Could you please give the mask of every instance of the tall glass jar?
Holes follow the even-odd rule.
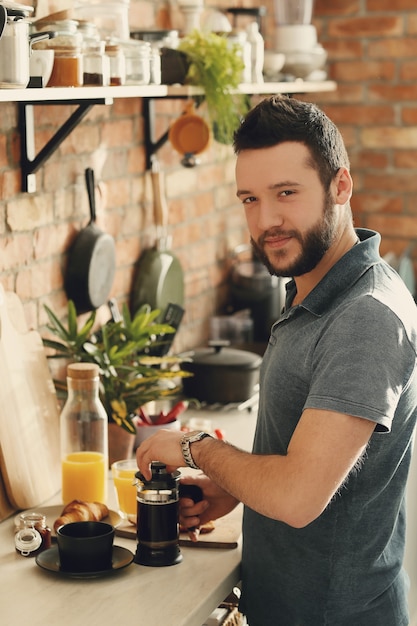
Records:
[[[76,363],[68,365],[67,374],[68,397],[60,417],[62,472],[62,498],[65,505],[75,499],[105,503],[107,499],[108,443],[107,428],[107,414],[99,398],[99,370],[97,365],[89,363]]]
[[[110,81],[109,70],[109,64],[107,56],[104,54],[105,44],[103,41],[90,41],[84,44],[83,53],[83,85],[100,86],[108,86]]]
[[[105,53],[109,61],[109,69],[110,79],[109,84],[112,86],[117,86],[124,85],[126,81],[126,66],[124,53],[120,45],[109,41],[105,46]]]

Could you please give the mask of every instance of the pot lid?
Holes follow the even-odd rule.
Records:
[[[217,342],[210,342],[209,347],[196,349],[192,354],[192,359],[194,363],[201,365],[212,367],[236,368],[249,370],[259,368],[261,363],[262,359],[258,354],[243,350],[226,347],[229,342]]]
[[[8,16],[24,16],[26,17],[32,14],[34,10],[32,6],[21,4],[16,3],[11,0],[1,0],[1,4],[6,8]]]

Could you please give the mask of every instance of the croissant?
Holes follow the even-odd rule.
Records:
[[[87,502],[78,500],[74,500],[67,504],[62,511],[60,517],[57,518],[54,523],[54,530],[56,531],[59,526],[67,523],[81,521],[100,521],[109,514],[108,508],[105,504],[97,502]]]

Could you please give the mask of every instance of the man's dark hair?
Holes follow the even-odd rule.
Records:
[[[248,113],[240,126],[235,132],[233,145],[236,155],[242,151],[272,147],[283,142],[300,142],[307,147],[311,155],[311,166],[316,169],[325,190],[329,188],[330,184],[340,167],[350,168],[349,160],[342,136],[333,122],[314,104],[283,96],[273,96],[263,100]]]

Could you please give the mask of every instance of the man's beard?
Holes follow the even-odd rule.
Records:
[[[298,231],[284,231],[278,228],[272,228],[262,234],[257,242],[251,237],[251,244],[256,255],[272,275],[287,277],[301,276],[313,270],[321,260],[332,244],[335,238],[336,226],[334,203],[329,191],[325,197],[322,217],[304,236]],[[286,266],[281,264],[276,267],[274,263],[274,258],[279,262],[284,261],[287,254],[286,250],[277,250],[272,253],[272,258],[268,257],[264,249],[264,242],[267,237],[283,237],[290,236],[298,240],[301,246],[301,251],[298,257]]]

